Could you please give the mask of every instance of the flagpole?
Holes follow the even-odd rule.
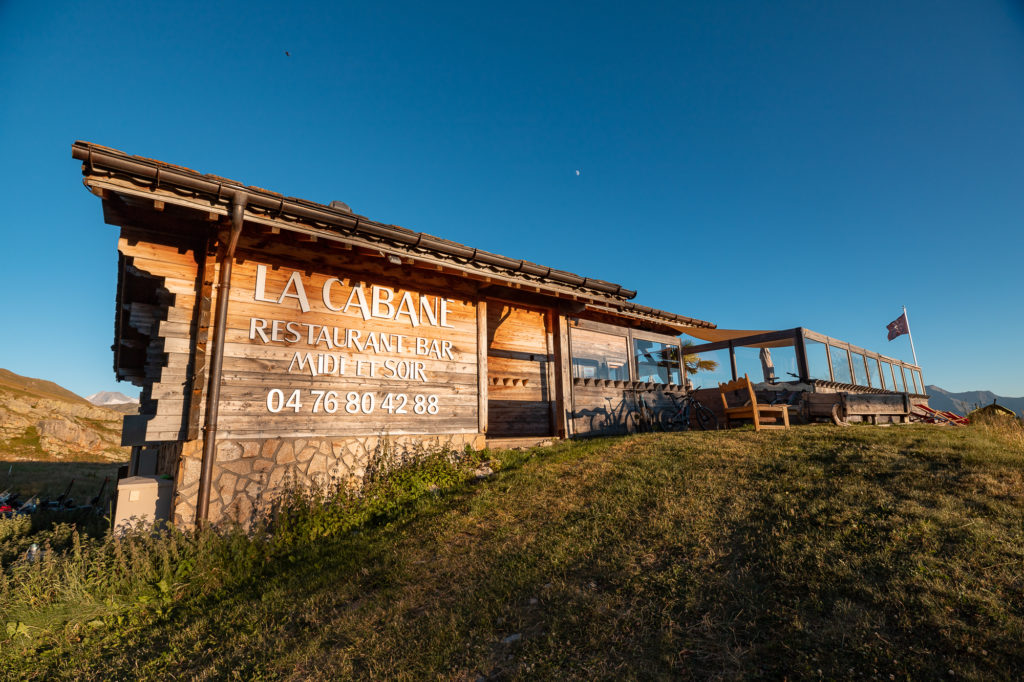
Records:
[[[911,332],[909,324],[909,319],[907,316],[906,306],[904,304],[903,309],[904,320],[905,319],[907,323],[907,332],[910,342],[915,365],[919,366],[917,359]]]

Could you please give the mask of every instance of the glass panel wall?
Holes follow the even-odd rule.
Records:
[[[893,377],[895,391],[902,392],[906,391],[903,381],[903,375],[898,365],[894,365],[888,362],[890,369],[890,371]]]
[[[587,378],[613,380],[629,380],[628,349],[627,337],[619,336],[575,328],[571,328],[572,365],[574,378]]]
[[[728,349],[708,351],[697,354],[687,353],[684,345],[684,360],[691,385],[694,390],[701,388],[707,389],[712,388],[717,388],[720,383],[725,383],[732,380],[730,360]]]
[[[827,381],[831,380],[828,361],[826,344],[807,338],[805,341],[805,352],[808,368],[809,378]]]
[[[734,348],[737,367],[737,377],[747,375],[752,383],[775,383],[787,381],[796,381],[798,377],[796,353],[793,345],[770,348],[746,347],[738,347]]]
[[[866,366],[863,354],[852,352],[849,354],[851,355],[853,368],[853,383],[860,386],[869,386],[868,379],[866,373]]]
[[[851,373],[848,353],[846,349],[837,347],[829,346],[829,352],[832,362],[832,366],[834,381],[842,383],[853,384]]]
[[[906,367],[902,367],[908,392],[918,393],[920,392],[915,384],[914,372],[910,369]]]
[[[869,358],[868,361],[869,368],[871,369],[871,378],[873,387],[887,390],[889,383],[885,381],[884,374],[881,369],[881,361],[876,358]]]
[[[681,384],[679,349],[677,345],[671,345],[660,342],[634,338],[634,352],[636,360],[637,374],[637,380],[665,384]]]

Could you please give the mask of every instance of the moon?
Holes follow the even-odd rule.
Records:
[[[580,170],[577,169],[575,172],[576,176],[579,176],[580,174]]]

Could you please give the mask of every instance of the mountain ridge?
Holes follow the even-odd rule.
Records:
[[[1014,411],[1020,417],[1024,418],[1024,397],[1014,397],[1000,396],[990,391],[984,390],[957,392],[948,391],[934,385],[927,385],[926,390],[929,395],[929,406],[935,409],[951,411],[965,416],[972,410],[995,402]]]
[[[90,403],[87,399],[51,381],[47,380],[23,376],[5,368],[0,368],[0,388],[6,388],[29,393],[45,397],[68,401],[74,403]]]

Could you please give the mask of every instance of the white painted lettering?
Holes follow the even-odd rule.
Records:
[[[368,304],[362,286],[362,282],[354,287],[352,289],[343,310],[344,313],[347,314],[351,306],[355,305],[359,310],[364,320],[369,320],[371,316],[370,312],[370,308]]]
[[[302,312],[308,312],[310,308],[299,272],[293,271],[288,280],[279,298],[278,303],[283,303],[285,298],[292,298],[296,299]]]
[[[419,298],[420,306],[420,318],[421,322],[428,323],[432,326],[437,326],[437,318],[435,314],[435,311],[428,296],[420,294]]]
[[[324,284],[322,290],[322,299],[326,308],[334,312],[342,311],[344,306],[336,307],[332,304],[330,288],[334,284],[342,285],[338,278],[329,278]]]
[[[318,346],[321,342],[321,341],[325,342],[328,349],[333,349],[331,338],[329,334],[326,326],[322,326],[320,330],[319,334],[316,339],[315,343],[311,345]]]
[[[380,352],[378,340],[379,334],[373,331],[367,332],[367,338],[365,339],[363,349],[367,349],[372,350],[375,354]]]
[[[395,308],[392,302],[394,298],[394,293],[391,289],[375,285],[371,286],[373,304],[372,309],[372,316],[383,319],[392,319],[395,315]],[[384,310],[388,311],[385,314]]]
[[[406,315],[414,328],[418,326],[419,322],[417,316],[415,306],[412,299],[412,294],[408,291],[403,294],[400,302],[394,316],[396,323],[400,316]]]
[[[292,373],[293,367],[296,367],[299,372],[303,371],[307,367],[313,377],[317,376],[317,369],[310,353],[304,353],[295,352],[288,368],[288,373]]]
[[[362,353],[363,347],[360,341],[362,332],[358,330],[348,329],[348,337],[345,345],[350,348],[354,347]]]
[[[278,302],[273,299],[266,297],[265,293],[267,266],[258,263],[257,267],[256,280],[254,296],[255,301],[275,303]]]
[[[269,340],[266,334],[265,329],[267,325],[267,320],[259,318],[250,318],[250,326],[249,339],[254,340],[258,334],[264,344],[269,343]]]
[[[454,328],[454,325],[447,324],[448,304],[450,302],[454,302],[453,300],[447,299],[442,298],[439,303],[440,311],[440,324],[439,326],[443,327]]]

